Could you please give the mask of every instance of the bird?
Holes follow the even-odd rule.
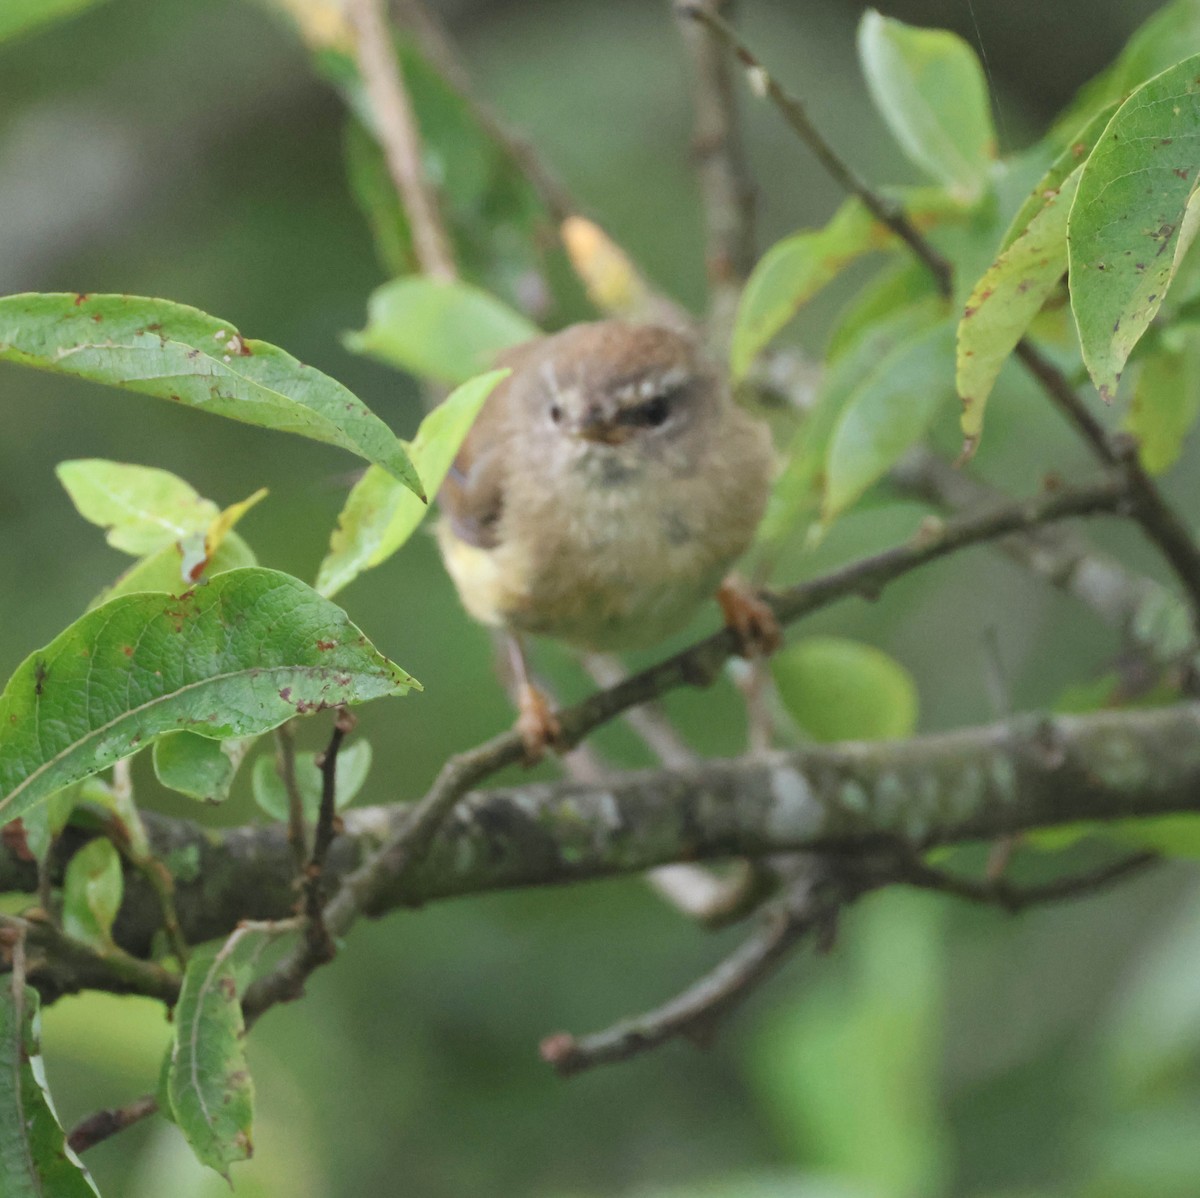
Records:
[[[518,729],[531,762],[557,743],[562,731],[550,704],[530,679],[524,637],[549,637],[586,652],[615,652],[653,646],[684,626],[707,598],[717,597],[747,656],[774,650],[780,632],[768,605],[728,571],[752,541],[767,501],[775,464],[767,426],[739,407],[695,336],[676,328],[608,319],[573,325],[506,350],[495,363],[511,370],[488,397],[440,488],[437,536],[443,560],[469,615],[507,635],[517,687]]]

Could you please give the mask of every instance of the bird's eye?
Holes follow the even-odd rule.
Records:
[[[649,427],[658,427],[664,424],[669,417],[671,408],[667,396],[659,395],[634,409],[636,423]]]
[[[549,414],[551,421],[555,424],[559,424],[563,416],[563,412],[561,407],[556,403],[549,406]]]

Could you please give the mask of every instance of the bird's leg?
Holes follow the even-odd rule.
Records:
[[[531,679],[523,641],[515,634],[507,634],[510,665],[515,686],[515,698],[518,709],[516,728],[524,744],[527,764],[534,765],[543,758],[548,748],[561,748],[562,728],[546,696]]]
[[[782,643],[782,633],[778,620],[769,604],[759,597],[746,581],[736,574],[731,574],[722,583],[715,594],[727,626],[733,630],[739,641],[739,655],[751,660],[766,657],[778,650]]]

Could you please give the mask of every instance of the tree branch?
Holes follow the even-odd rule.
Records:
[[[747,759],[706,762],[692,769],[632,771],[599,784],[541,783],[469,794],[409,869],[380,883],[363,912],[371,916],[456,896],[633,874],[676,860],[707,861],[798,852],[874,853],[899,847],[908,852],[1080,821],[1106,821],[1200,812],[1200,702],[1055,718],[1031,715],[908,741],[817,747]],[[196,873],[179,881],[177,896],[183,928],[192,943],[228,934],[241,921],[287,919],[294,903],[291,855],[283,825],[213,830],[147,813],[147,828],[157,854],[195,857]],[[408,823],[407,807],[349,809],[326,862],[330,879],[350,878]],[[150,889],[133,873],[115,936],[130,952],[146,952],[158,923],[157,905]],[[62,967],[76,983],[59,989],[118,989],[120,980],[88,953],[83,974],[70,958]],[[37,880],[32,866],[3,850],[0,854],[0,889],[32,892]],[[54,864],[59,873],[79,843],[79,833],[69,828]],[[31,957],[42,925],[24,920],[29,929]]]
[[[1084,538],[1063,527],[1042,527],[999,540],[996,547],[1031,573],[1084,604],[1119,633],[1128,646],[1148,654],[1154,661],[1165,662],[1177,658],[1187,645],[1181,644],[1178,629],[1187,625],[1186,605],[1170,590],[1155,580],[1131,571],[1118,560],[1094,548]],[[1005,494],[926,450],[917,450],[902,459],[888,476],[894,487],[935,507],[963,516],[1003,502]]]
[[[1126,476],[1133,505],[1131,513],[1163,555],[1189,595],[1194,626],[1200,631],[1200,549],[1187,527],[1140,465],[1134,443],[1111,438],[1102,424],[1090,412],[1064,374],[1029,340],[1023,337],[1014,352],[1053,403],[1072,424],[1102,464],[1120,468]],[[857,197],[879,221],[894,232],[929,270],[941,294],[949,299],[953,292],[953,272],[950,262],[928,241],[907,216],[902,207],[886,199],[858,177],[809,118],[803,104],[778,84],[725,20],[699,0],[679,0],[679,12],[707,26],[736,53],[757,89],[761,90],[842,188]]]
[[[715,335],[723,342],[728,338],[738,297],[755,259],[754,217],[755,195],[740,134],[729,50],[719,39],[692,21],[680,21],[682,35],[691,60],[694,124],[692,144],[703,202],[706,230],[706,263]],[[729,8],[733,0],[705,0],[712,9]]]
[[[412,105],[404,84],[381,0],[348,0],[348,13],[356,33],[356,58],[375,121],[377,136],[394,183],[402,201],[413,232],[414,250],[422,272],[438,279],[449,280],[457,275],[450,239],[445,230],[435,193],[427,180],[421,159],[420,137]]]
[[[681,1036],[703,1046],[710,1042],[720,1023],[781,965],[793,947],[811,931],[832,928],[840,906],[854,896],[847,890],[827,884],[827,873],[818,873],[796,884],[784,897],[761,912],[759,927],[732,954],[675,998],[660,1007],[635,1018],[624,1020],[605,1031],[578,1038],[566,1032],[545,1037],[540,1047],[541,1057],[562,1076],[570,1076],[598,1065],[622,1062]]]

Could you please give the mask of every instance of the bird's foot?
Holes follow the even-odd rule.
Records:
[[[772,607],[754,591],[744,579],[732,574],[718,588],[716,596],[727,626],[733,630],[739,641],[739,655],[749,659],[769,656],[782,646],[782,630]]]
[[[560,752],[563,748],[562,727],[546,696],[533,683],[525,682],[520,684],[517,693],[518,718],[515,727],[524,745],[526,764],[532,766],[542,760],[549,748]]]

